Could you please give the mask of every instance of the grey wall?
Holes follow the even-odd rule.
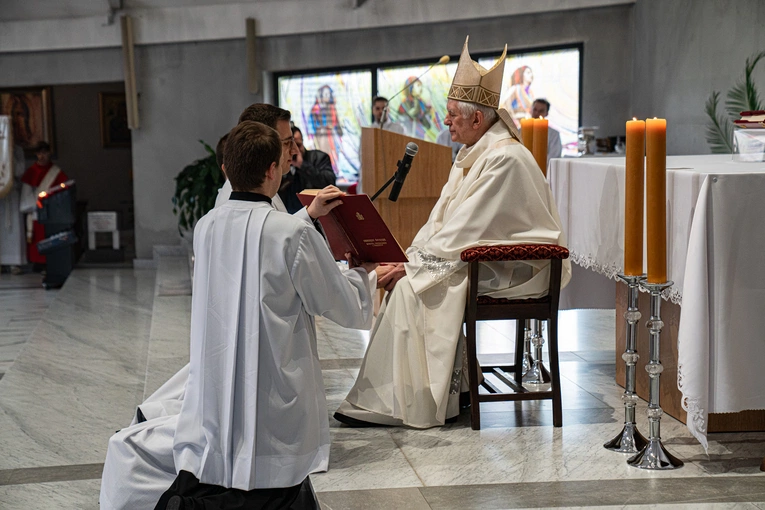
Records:
[[[433,25],[265,38],[258,41],[259,60],[264,70],[274,72],[438,57],[444,53],[459,53],[466,34],[471,34],[471,52],[498,51],[506,41],[512,49],[579,42],[584,42],[583,123],[601,126],[604,133],[615,134],[623,131],[623,120],[628,116],[631,65],[632,7],[625,6],[532,16]],[[212,144],[233,125],[242,109],[248,104],[261,100],[261,96],[249,94],[246,89],[245,49],[243,39],[205,43],[140,47],[137,54],[140,101],[141,128],[133,136],[137,254],[139,258],[151,256],[151,246],[176,238],[176,220],[171,211],[170,199],[174,190],[173,178],[185,165],[204,154],[196,140],[202,139]]]
[[[137,47],[136,62],[136,73],[138,81],[140,129],[133,132],[134,189],[136,245],[137,258],[151,258],[154,244],[170,244],[178,242],[177,220],[172,211],[171,199],[175,190],[174,178],[187,164],[207,154],[197,140],[204,140],[214,148],[219,138],[234,126],[242,110],[251,103],[259,101],[261,97],[248,94],[246,85],[245,45],[243,40]]]
[[[55,127],[56,161],[68,176],[77,181],[77,198],[88,202],[88,211],[118,211],[121,229],[132,229],[133,184],[131,177],[131,148],[103,148],[101,142],[99,104],[99,92],[124,92],[124,82],[111,83],[52,86],[53,114]]]
[[[584,44],[583,99],[583,124],[599,125],[603,134],[621,134],[629,111],[632,66],[633,6],[621,6],[480,20],[366,30],[263,38],[258,41],[259,62],[265,72],[357,65],[438,57],[444,53],[459,54],[466,34],[471,34],[471,52],[498,52],[506,42],[512,50],[580,42]],[[153,244],[178,243],[176,219],[172,213],[173,179],[186,164],[204,155],[199,139],[215,144],[218,138],[232,127],[244,107],[263,98],[247,92],[244,39],[225,41],[143,46],[137,47],[136,58],[141,129],[133,132],[133,158],[136,244],[137,258],[151,258]],[[84,50],[77,52],[53,52],[37,54],[0,54],[0,86],[17,85],[98,82],[121,79],[120,50]]]
[[[725,92],[742,76],[746,58],[758,51],[765,50],[765,2],[758,0],[638,0],[635,9],[635,20],[633,106],[634,115],[643,118],[656,116],[666,118],[668,123],[667,145],[669,154],[704,154],[710,152],[704,136],[707,119],[703,106],[713,90]],[[761,97],[765,91],[765,62],[761,61],[756,70],[755,83],[759,83]]]

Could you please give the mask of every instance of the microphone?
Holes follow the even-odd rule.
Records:
[[[417,153],[419,149],[418,145],[413,142],[409,142],[406,147],[404,157],[398,163],[398,167],[394,177],[394,182],[389,195],[388,199],[393,202],[397,201],[400,192],[407,175],[409,171],[414,157]]]
[[[380,122],[382,127],[388,117],[388,112],[389,108],[388,106],[393,99],[399,95],[408,88],[406,86],[388,99],[388,105],[384,108],[382,113]],[[450,57],[447,55],[443,55],[437,62],[433,64],[425,71],[415,79],[415,82],[421,78],[437,65],[446,64],[450,61]]]

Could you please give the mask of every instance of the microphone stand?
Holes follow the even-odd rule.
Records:
[[[398,172],[397,170],[390,179],[371,197],[370,201],[374,202],[375,199],[381,194],[393,183]]]

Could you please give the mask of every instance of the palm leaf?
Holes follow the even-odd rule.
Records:
[[[739,118],[741,112],[746,111],[758,110],[762,109],[762,104],[757,91],[752,77],[754,69],[759,61],[765,57],[765,51],[761,51],[746,60],[745,70],[743,79],[740,79],[728,93],[725,103],[726,110],[729,116],[734,119]]]
[[[729,118],[717,113],[720,93],[717,91],[713,91],[706,104],[705,111],[711,122],[707,126],[706,139],[713,153],[724,153],[729,154],[733,153],[732,136],[733,138],[733,126]]]

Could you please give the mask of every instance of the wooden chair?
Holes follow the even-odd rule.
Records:
[[[483,246],[468,249],[462,252],[461,259],[469,264],[468,297],[465,310],[467,358],[469,376],[472,430],[480,430],[480,402],[537,400],[553,400],[553,423],[555,427],[562,427],[562,411],[557,330],[557,320],[562,271],[562,260],[569,257],[568,249],[555,245],[522,244],[502,246]],[[478,296],[478,273],[480,262],[517,261],[518,260],[551,260],[549,289],[547,296],[536,299],[512,300]],[[525,318],[548,321],[548,345],[550,361],[551,385],[549,391],[528,391],[522,385],[522,362]],[[478,363],[476,351],[476,322],[486,320],[505,320],[516,319],[516,334],[515,357],[513,365],[489,365],[479,366],[485,380],[479,385]]]

